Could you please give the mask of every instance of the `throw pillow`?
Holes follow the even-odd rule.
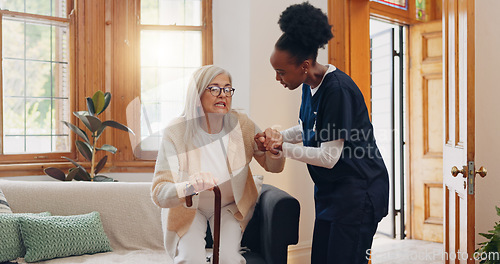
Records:
[[[16,213],[6,214],[0,214],[0,263],[17,259],[24,256],[25,250],[22,239],[21,232],[19,226],[19,218],[23,216],[48,216],[51,214],[48,212],[37,214],[20,214]]]
[[[12,213],[12,212],[8,203],[1,189],[0,190],[0,213]]]
[[[99,212],[93,212],[88,214],[68,216],[30,217],[24,217],[20,218],[20,225],[25,247],[26,247],[26,253],[24,257],[26,262],[33,262],[55,258],[112,251],[109,240],[104,231]]]

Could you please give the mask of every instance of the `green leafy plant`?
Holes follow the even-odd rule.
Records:
[[[109,105],[111,100],[111,94],[108,92],[97,91],[92,97],[86,97],[88,111],[78,111],[73,113],[85,126],[90,131],[91,139],[84,130],[66,121],[62,121],[65,125],[81,139],[75,142],[77,149],[82,156],[91,163],[90,173],[81,165],[75,161],[67,157],[63,157],[72,163],[76,167],[69,169],[67,176],[61,169],[52,167],[46,168],[44,171],[47,175],[62,181],[72,181],[73,179],[83,181],[115,181],[112,178],[98,174],[104,167],[108,158],[107,154],[96,163],[96,153],[99,151],[106,151],[115,154],[118,149],[112,145],[104,144],[99,147],[97,145],[98,140],[107,127],[115,128],[121,130],[134,134],[130,128],[113,120],[101,121],[97,116],[105,111]]]
[[[475,251],[482,257],[484,256],[480,262],[482,264],[500,264],[500,259],[498,259],[499,254],[500,250],[500,223],[496,222],[493,230],[488,231],[488,233],[480,233],[478,234],[484,237],[489,240],[478,244],[482,246]],[[496,206],[497,215],[500,216],[500,208]]]

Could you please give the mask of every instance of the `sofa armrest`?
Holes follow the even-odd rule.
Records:
[[[258,251],[263,257],[267,264],[283,264],[287,263],[288,244],[289,245],[298,243],[298,235],[300,206],[299,202],[293,197],[287,193],[271,185],[263,184],[262,191],[260,197],[255,209],[254,215],[245,232],[242,243],[243,245],[248,247],[253,251]]]

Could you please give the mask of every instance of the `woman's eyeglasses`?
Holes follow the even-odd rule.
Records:
[[[217,97],[222,93],[220,92],[224,91],[224,94],[228,97],[232,97],[234,93],[235,89],[232,87],[226,87],[222,88],[217,86],[210,86],[206,88],[206,89],[210,91],[210,92],[213,96]]]

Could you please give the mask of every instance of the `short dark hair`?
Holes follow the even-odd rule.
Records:
[[[288,51],[296,60],[297,64],[301,64],[304,60],[311,59],[316,60],[319,48],[323,48],[333,36],[331,30],[332,26],[328,22],[328,17],[322,10],[313,6],[308,2],[292,5],[285,9],[281,14],[278,23],[283,33],[274,46],[279,50]]]

